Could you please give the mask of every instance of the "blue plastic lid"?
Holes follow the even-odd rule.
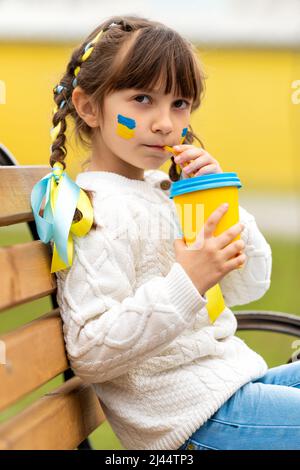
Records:
[[[236,186],[240,189],[242,186],[240,180],[235,172],[223,172],[225,173],[220,173],[204,175],[183,179],[172,183],[171,185],[170,194],[169,198],[173,199],[172,198],[179,195],[196,191],[209,189],[227,186]]]

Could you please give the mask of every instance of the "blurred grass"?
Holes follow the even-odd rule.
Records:
[[[272,249],[273,256],[271,286],[269,290],[262,299],[245,305],[232,308],[233,311],[251,309],[280,311],[300,315],[299,279],[300,241],[276,238],[268,236],[268,242]],[[246,342],[251,348],[264,357],[269,367],[273,367],[287,362],[294,352],[293,345],[295,337],[274,333],[251,331],[239,331],[235,333]],[[46,298],[34,301],[8,310],[0,314],[0,333],[3,334],[36,318],[40,315],[51,310],[50,296]],[[0,423],[19,412],[47,392],[59,386],[63,381],[63,375],[61,374],[0,414]],[[107,421],[90,435],[91,443],[95,449],[122,450],[123,448]],[[18,226],[0,228],[0,246],[17,243],[23,243],[32,239],[26,223]]]

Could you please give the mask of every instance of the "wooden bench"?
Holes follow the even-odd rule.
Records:
[[[64,372],[66,382],[55,390],[47,393],[27,408],[0,426],[0,449],[84,449],[91,447],[86,439],[105,419],[100,403],[91,385],[84,384],[79,377],[75,377],[70,368],[66,354],[62,328],[62,323],[55,297],[56,283],[55,275],[50,273],[51,252],[49,246],[36,239],[30,242],[0,248],[0,268],[1,274],[0,311],[46,296],[52,295],[54,309],[42,315],[37,319],[0,337],[3,357],[5,351],[5,363],[0,365],[0,412],[6,408],[53,378]],[[49,172],[49,167],[43,166],[30,167],[10,166],[1,166],[0,171],[0,227],[23,222],[33,223],[33,233],[35,226],[30,205],[30,195],[33,185]]]
[[[46,313],[42,312],[39,318],[0,337],[0,343],[6,347],[5,363],[0,365],[0,411],[5,409],[59,374],[64,373],[65,382],[59,388],[47,393],[22,411],[0,425],[0,449],[72,449],[91,448],[87,439],[90,433],[94,430],[106,419],[92,386],[85,384],[72,373],[66,354],[61,320],[55,296],[56,288],[56,279],[54,274],[50,274],[51,251],[49,246],[44,244],[38,239],[30,205],[30,196],[33,185],[50,171],[48,166],[21,166],[4,159],[0,168],[0,227],[25,222],[29,224],[34,241],[15,245],[0,247],[0,268],[1,274],[0,311],[40,298],[51,295],[54,310]],[[300,318],[295,315],[276,312],[244,310],[236,312],[239,330],[254,329],[284,333],[300,337]]]

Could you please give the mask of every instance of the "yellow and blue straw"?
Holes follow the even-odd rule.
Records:
[[[180,143],[180,146],[184,142],[186,134],[187,134],[188,128],[184,128],[182,132]],[[164,149],[176,155],[178,152],[173,147],[169,146],[164,146]],[[176,167],[177,173],[181,174],[182,169],[181,169],[180,165],[176,164]],[[191,162],[185,162],[184,165],[184,167],[188,165]],[[194,176],[194,173],[192,173],[188,176],[190,177]]]

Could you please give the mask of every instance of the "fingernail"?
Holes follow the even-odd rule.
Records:
[[[172,147],[176,150],[179,150],[180,147],[177,145]]]
[[[224,203],[223,206],[224,208],[228,208],[229,206],[229,204],[228,203]]]

